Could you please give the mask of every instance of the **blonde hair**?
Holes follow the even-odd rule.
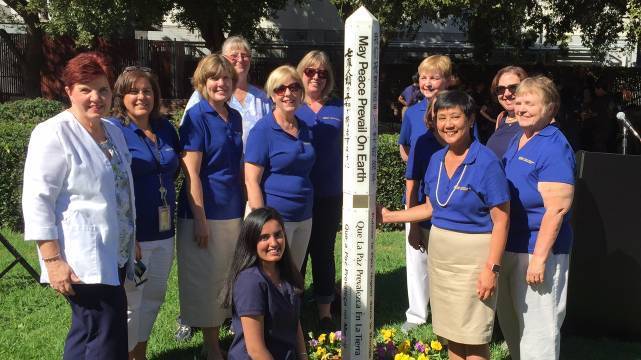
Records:
[[[232,80],[232,93],[236,86],[238,76],[233,66],[225,57],[217,53],[208,55],[201,59],[197,66],[193,76],[193,83],[194,87],[201,95],[204,99],[209,100],[205,86],[208,79],[211,78],[218,79],[227,74]]]
[[[321,96],[325,100],[333,90],[335,83],[334,75],[332,66],[328,56],[324,51],[316,50],[312,50],[305,55],[299,62],[297,67],[297,71],[302,80],[303,76],[303,72],[306,68],[315,66],[322,67],[327,71],[328,75],[325,86],[322,91]]]
[[[560,105],[560,96],[555,84],[550,78],[542,75],[536,75],[538,76],[529,77],[522,80],[516,91],[515,96],[521,96],[527,94],[536,94],[540,96],[546,113],[550,113],[550,119],[557,115]]]
[[[453,68],[451,60],[448,56],[442,55],[433,55],[426,58],[419,64],[418,69],[418,74],[429,72],[438,72],[444,77],[448,79],[452,77]]]
[[[249,44],[247,40],[243,37],[239,35],[235,35],[227,38],[222,45],[221,49],[221,53],[225,55],[229,53],[234,50],[240,49],[245,50],[251,57],[251,49]]]
[[[277,68],[270,73],[265,84],[265,91],[270,98],[274,95],[274,90],[281,85],[284,85],[285,80],[290,78],[296,82],[301,86],[301,102],[305,97],[305,90],[302,84],[302,80],[294,67],[290,65],[282,65]]]

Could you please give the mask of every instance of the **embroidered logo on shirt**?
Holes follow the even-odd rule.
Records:
[[[519,156],[518,159],[525,162],[529,164],[534,164],[534,161],[533,161],[522,156]]]
[[[342,119],[335,117],[328,116],[325,116],[321,117],[321,119],[326,120],[342,121]]]
[[[456,186],[455,188],[456,190],[465,191],[470,191],[470,188],[465,186]]]

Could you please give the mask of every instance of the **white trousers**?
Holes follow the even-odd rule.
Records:
[[[526,275],[531,255],[524,253],[504,252],[499,282],[497,309],[500,326],[510,351],[513,360],[559,360],[561,335],[560,330],[565,317],[569,266],[569,255],[565,254],[550,255],[546,263],[543,283],[535,286],[528,285],[526,281]]]
[[[422,252],[413,248],[408,241],[410,224],[406,222],[405,231],[405,245],[407,290],[409,307],[406,312],[406,319],[408,323],[421,324],[427,322],[429,297],[429,282],[427,266],[427,252]],[[425,247],[427,250],[427,240],[429,237],[429,230],[423,229]]]
[[[293,260],[297,268],[300,270],[306,254],[311,234],[312,226],[312,218],[298,222],[284,222],[287,239],[287,243]]]
[[[146,267],[145,277],[148,280],[136,288],[134,281],[128,279],[125,283],[125,287],[127,298],[128,347],[131,352],[138,342],[144,342],[148,340],[161,305],[164,301],[167,287],[167,283],[174,255],[174,237],[163,240],[140,242],[142,257],[141,261]]]

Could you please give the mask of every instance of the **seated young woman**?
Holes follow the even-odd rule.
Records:
[[[238,240],[232,265],[224,295],[224,305],[232,307],[232,326],[235,336],[228,353],[228,359],[284,359],[288,360],[307,359],[306,350],[302,329],[299,321],[300,303],[303,286],[303,280],[291,257],[287,241],[283,220],[277,211],[271,208],[259,208],[250,213],[245,219]]]

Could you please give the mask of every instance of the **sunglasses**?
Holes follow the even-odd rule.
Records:
[[[152,69],[147,67],[137,66],[128,66],[124,68],[123,73],[134,71],[141,71],[147,73],[151,73],[152,71]]]
[[[501,85],[496,87],[495,91],[496,95],[503,95],[505,92],[505,90],[509,90],[511,94],[514,94],[516,91],[519,85],[520,84],[512,84],[505,86]]]
[[[282,85],[278,87],[273,90],[274,92],[277,96],[281,96],[285,95],[287,89],[289,89],[290,93],[297,93],[301,91],[302,90],[302,86],[298,83],[293,83],[289,85]]]
[[[250,55],[243,53],[233,53],[235,54],[230,54],[225,56],[232,61],[247,61],[251,58]]]
[[[328,71],[324,70],[317,69],[311,68],[304,68],[303,73],[309,78],[313,78],[317,74],[319,79],[327,79],[329,75]]]

